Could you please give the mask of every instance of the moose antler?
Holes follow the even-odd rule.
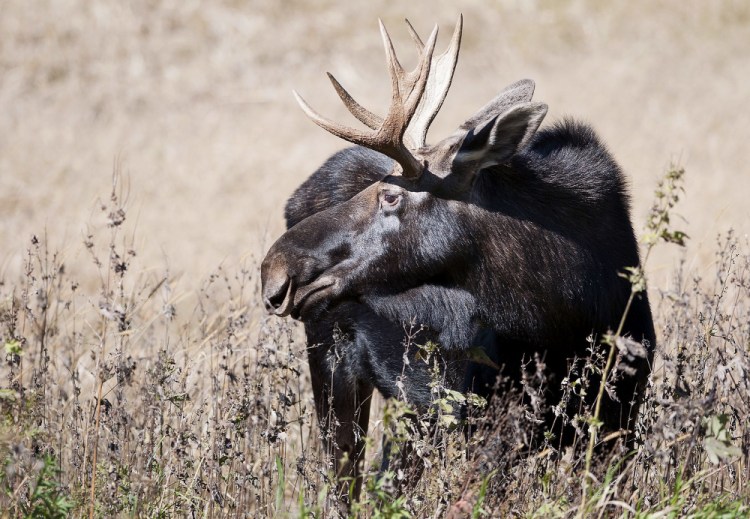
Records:
[[[406,136],[417,148],[424,146],[426,142],[426,135],[429,127],[439,111],[446,97],[451,84],[457,61],[461,43],[463,18],[459,15],[448,49],[442,54],[432,60],[429,78],[419,106],[407,129]],[[424,49],[424,45],[408,19],[406,21],[411,36],[422,59]]]
[[[383,23],[379,21],[392,88],[391,104],[385,118],[379,117],[357,103],[329,72],[328,77],[342,101],[352,114],[373,131],[367,132],[351,128],[329,120],[318,113],[295,91],[294,95],[304,112],[317,124],[327,131],[350,142],[364,146],[382,153],[392,158],[401,166],[402,174],[407,177],[416,178],[421,174],[422,165],[412,152],[425,145],[425,137],[430,124],[442,105],[450,85],[458,54],[462,27],[462,19],[460,15],[451,43],[447,51],[433,60],[433,56],[438,30],[436,25],[425,46],[407,19],[410,32],[420,54],[418,65],[412,72],[405,72],[398,60],[391,40]]]

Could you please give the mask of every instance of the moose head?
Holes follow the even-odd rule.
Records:
[[[385,27],[380,23],[392,88],[391,103],[384,119],[358,104],[331,74],[329,78],[347,109],[370,130],[353,129],[328,120],[316,112],[295,92],[302,109],[317,124],[336,136],[382,154],[371,167],[384,169],[383,177],[345,202],[322,210],[289,229],[270,249],[262,265],[263,299],[268,310],[280,316],[290,315],[303,321],[339,301],[406,292],[416,287],[435,284],[465,290],[470,299],[487,263],[482,241],[488,212],[493,212],[491,196],[474,188],[479,172],[496,165],[500,174],[507,174],[516,153],[528,145],[547,112],[546,104],[531,102],[535,83],[526,79],[509,86],[450,135],[434,145],[426,144],[426,135],[447,94],[457,62],[463,25],[459,17],[448,49],[441,56],[433,57],[438,30],[436,26],[425,45],[409,24],[410,32],[420,54],[416,69],[408,73],[400,65]]]

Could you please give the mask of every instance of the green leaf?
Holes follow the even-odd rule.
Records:
[[[500,366],[497,365],[487,354],[483,348],[477,347],[473,347],[468,350],[468,356],[469,360],[479,364],[485,365],[494,369],[500,370]]]
[[[704,424],[706,431],[706,436],[704,439],[704,448],[709,460],[713,464],[718,464],[723,461],[740,456],[742,453],[741,449],[731,444],[731,437],[727,428],[729,421],[729,415],[723,414],[710,416],[704,420]]]
[[[275,496],[275,510],[278,514],[281,510],[284,502],[285,490],[285,480],[284,467],[281,458],[277,455],[275,458],[275,463],[278,474],[278,479],[276,491]]]
[[[462,404],[466,402],[466,396],[460,392],[446,388],[444,388],[445,396],[446,400],[456,402]]]
[[[456,417],[450,414],[444,414],[440,416],[440,424],[443,426],[448,427],[452,427],[458,424],[458,421]]]
[[[474,393],[467,393],[466,396],[467,403],[472,406],[481,409],[485,408],[487,405],[487,399],[481,396]]]
[[[713,437],[706,437],[704,440],[704,447],[709,460],[712,464],[716,465],[723,461],[738,457],[742,454],[742,450],[728,442],[725,442]]]
[[[6,354],[10,355],[14,355],[21,356],[23,353],[20,342],[14,339],[5,342],[5,348]]]
[[[16,401],[18,397],[18,395],[16,391],[11,389],[0,389],[0,400],[12,401]]]

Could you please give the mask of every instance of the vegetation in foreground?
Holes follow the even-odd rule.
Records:
[[[219,269],[207,277],[192,304],[169,272],[139,265],[116,172],[111,196],[103,203],[100,221],[83,239],[92,267],[80,278],[66,270],[65,258],[52,250],[51,239],[31,238],[23,277],[0,282],[0,342],[5,350],[0,377],[0,515],[4,517],[336,517],[340,512],[327,491],[337,485],[320,442],[316,423],[301,331],[290,322],[265,317],[259,303],[257,268]],[[651,287],[659,340],[657,357],[640,417],[637,448],[629,452],[618,435],[600,436],[595,408],[559,418],[575,424],[579,435],[573,447],[558,450],[554,438],[541,429],[544,401],[546,379],[542,358],[529,359],[522,387],[507,391],[469,419],[476,433],[467,438],[446,410],[467,403],[464,396],[446,391],[440,384],[439,356],[427,348],[423,360],[435,365],[435,407],[429,415],[413,421],[407,402],[387,402],[372,429],[366,493],[352,512],[365,517],[738,517],[750,515],[750,243],[731,232],[718,238],[711,276],[699,278],[679,264],[668,287]],[[627,339],[614,334],[592,347],[591,359],[562,382],[569,393],[602,394],[608,387],[594,382],[598,375],[616,376],[617,357],[628,354]],[[686,237],[670,227],[670,213],[679,196],[682,170],[673,167],[660,186],[644,239],[646,255],[661,240],[681,244]],[[376,477],[382,452],[379,435],[397,447],[410,440],[416,445],[412,459],[392,463],[388,471]],[[417,465],[424,471],[420,480],[407,489],[408,474]],[[628,272],[636,292],[644,288],[642,272]],[[425,437],[419,431],[428,425],[437,431]]]

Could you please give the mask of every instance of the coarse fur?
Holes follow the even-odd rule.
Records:
[[[562,382],[575,360],[586,356],[592,340],[618,328],[632,289],[623,274],[627,268],[639,266],[638,248],[631,224],[626,186],[621,170],[589,126],[567,119],[537,132],[547,110],[546,104],[531,102],[534,83],[524,79],[508,87],[445,140],[413,151],[420,170],[405,172],[407,167],[377,152],[356,146],[335,154],[298,189],[286,205],[287,231],[270,249],[262,265],[263,297],[269,310],[303,320],[308,338],[310,364],[318,416],[328,426],[332,410],[341,424],[333,443],[336,460],[344,456],[349,462],[336,465],[340,473],[357,478],[372,391],[375,387],[386,397],[401,396],[422,412],[430,405],[429,368],[413,360],[415,341],[436,341],[443,356],[446,387],[489,395],[500,366],[505,376],[519,381],[524,363],[539,354],[548,368],[550,404],[559,402]],[[649,371],[656,338],[645,291],[634,299],[621,332],[646,347],[646,355],[627,358],[603,402],[601,418],[607,430],[632,429]],[[468,358],[479,347],[491,361],[477,365]],[[564,444],[572,438],[572,428],[556,426]]]
[[[362,461],[372,392],[375,388],[386,398],[402,398],[420,412],[424,412],[432,401],[430,384],[434,376],[427,364],[417,357],[420,345],[431,339],[454,348],[459,344],[477,346],[486,352],[490,361],[499,361],[493,348],[494,335],[491,331],[451,326],[450,319],[463,309],[463,321],[469,320],[468,305],[461,305],[467,294],[444,288],[422,286],[419,290],[403,293],[396,297],[379,297],[373,306],[354,301],[348,301],[328,309],[316,319],[304,322],[308,345],[308,358],[317,414],[323,430],[335,433],[335,437],[326,442],[336,459],[346,458],[349,462],[338,467],[339,476],[350,476],[356,473],[352,465]],[[331,157],[301,185],[287,202],[284,214],[289,229],[306,218],[327,208],[344,202],[370,185],[385,178],[394,166],[392,160],[374,151],[357,146],[338,152]],[[487,397],[498,376],[497,370],[468,360],[463,352],[441,355],[443,366],[443,386],[462,391],[472,390]],[[406,323],[399,317],[389,319],[375,313],[374,306],[391,317],[405,306],[422,307],[421,318]],[[362,479],[355,479],[355,495],[359,493]],[[467,341],[466,334],[476,335]],[[422,306],[414,298],[422,300]],[[464,410],[456,409],[458,415]]]
[[[514,157],[510,166],[494,166],[478,173],[467,210],[476,214],[475,220],[484,223],[483,213],[490,213],[493,225],[455,226],[444,230],[454,247],[457,240],[474,252],[481,278],[469,280],[476,289],[469,293],[441,279],[399,292],[363,294],[363,302],[377,314],[395,322],[408,321],[405,316],[438,332],[440,345],[447,349],[466,349],[480,324],[496,331],[504,339],[521,340],[533,346],[533,351],[545,351],[546,345],[563,337],[582,337],[616,328],[630,290],[629,282],[620,276],[626,267],[639,265],[637,245],[630,222],[626,186],[620,169],[590,127],[568,119],[538,132],[530,146]],[[388,176],[393,161],[366,148],[354,147],[336,153],[296,190],[288,202],[285,214],[288,228],[323,210],[347,201],[366,187]],[[654,341],[652,326],[648,318],[644,324],[628,323],[630,334]],[[648,306],[645,294],[636,299],[632,312]],[[431,252],[445,245],[436,240],[423,246]],[[584,355],[585,346],[574,351]]]
[[[616,329],[630,292],[629,282],[620,275],[628,267],[639,265],[638,248],[630,222],[626,185],[620,169],[590,127],[568,119],[537,132],[525,148],[512,155],[510,162],[482,169],[475,174],[470,189],[457,200],[438,195],[419,206],[417,231],[380,245],[400,247],[400,254],[371,254],[364,269],[350,280],[347,295],[322,303],[301,317],[308,337],[310,366],[318,414],[326,427],[333,411],[340,424],[335,442],[337,457],[346,453],[355,463],[363,449],[371,393],[375,388],[387,398],[401,396],[422,412],[430,403],[429,368],[414,359],[416,341],[436,340],[445,358],[445,386],[488,396],[498,372],[488,365],[470,362],[466,351],[477,346],[512,379],[519,380],[523,362],[538,353],[545,361],[550,379],[549,403],[560,398],[560,383],[576,357],[585,357],[590,338]],[[346,204],[375,183],[387,182],[394,161],[366,148],[354,147],[336,153],[299,187],[287,204],[285,216],[291,233],[283,254],[309,256],[311,250],[322,249],[328,262],[345,261],[355,253],[345,237],[334,237],[353,209]],[[646,292],[636,297],[625,322],[624,333],[647,346],[648,356],[632,361],[633,375],[622,374],[616,384],[616,400],[606,396],[602,418],[608,430],[631,427],[651,362],[655,337]],[[425,328],[410,336],[409,327],[415,324]],[[399,226],[412,230],[404,216]],[[339,467],[341,472],[351,471],[351,467]]]

